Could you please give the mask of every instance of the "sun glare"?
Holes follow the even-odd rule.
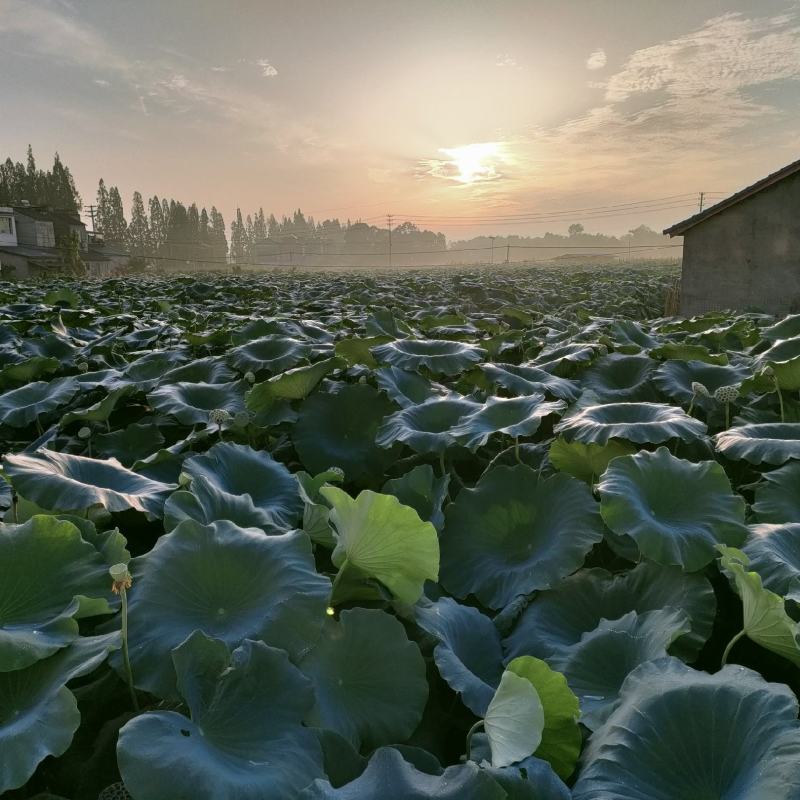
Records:
[[[502,160],[502,144],[495,142],[486,142],[484,143],[475,143],[453,148],[441,148],[441,152],[448,157],[448,163],[452,171],[452,178],[461,183],[468,184],[500,177],[496,167],[498,162]]]

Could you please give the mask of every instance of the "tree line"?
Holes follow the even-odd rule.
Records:
[[[8,206],[21,205],[27,202],[33,205],[44,205],[79,213],[81,206],[81,198],[76,188],[73,177],[68,167],[63,164],[56,151],[52,168],[48,172],[38,168],[31,146],[28,145],[26,162],[14,162],[9,156],[0,166],[0,205]]]

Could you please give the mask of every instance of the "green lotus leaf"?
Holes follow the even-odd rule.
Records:
[[[82,301],[80,295],[70,288],[63,287],[58,289],[54,289],[46,293],[42,301],[49,305],[60,305],[74,309],[79,307]]]
[[[377,363],[371,353],[371,348],[383,344],[391,340],[392,337],[384,336],[375,336],[366,338],[354,337],[340,340],[336,344],[334,349],[335,355],[344,359],[349,366],[363,365],[373,368],[377,367]]]
[[[313,390],[325,377],[333,372],[346,366],[346,362],[338,357],[332,357],[303,367],[299,367],[280,374],[260,383],[255,384],[246,396],[246,407],[253,412],[267,412],[278,400],[301,400],[308,396]]]
[[[132,386],[125,385],[111,390],[103,399],[86,408],[68,412],[62,417],[60,424],[64,426],[76,421],[89,422],[107,422],[120,400],[131,395],[135,391]]]
[[[796,585],[800,585],[800,523],[791,522],[782,524],[770,524],[766,523],[751,525],[748,539],[741,549],[750,560],[749,567],[759,575],[765,588],[781,596],[787,595]]]
[[[656,364],[650,357],[639,355],[626,355],[618,353],[612,353],[596,360],[580,377],[581,387],[593,391],[602,402],[651,401],[658,399],[652,387],[652,374]]]
[[[800,460],[800,423],[761,423],[743,425],[731,428],[715,435],[714,440],[717,450],[729,459],[746,461],[752,464],[767,464],[780,465],[792,459]]]
[[[165,498],[174,486],[154,481],[125,468],[115,459],[102,460],[39,449],[31,453],[5,456],[5,473],[19,494],[44,508],[52,510],[83,510],[100,504],[111,513],[132,509],[142,512],[153,519],[161,516]]]
[[[404,338],[371,348],[371,352],[378,362],[409,370],[418,370],[423,367],[436,374],[451,375],[458,375],[471,365],[482,361],[486,354],[484,349],[472,344],[439,339],[410,339]]]
[[[770,366],[773,370],[775,379],[781,389],[791,391],[800,390],[800,336],[776,341],[773,345],[759,355],[755,365],[759,368]]]
[[[439,774],[433,775],[421,771],[406,761],[398,750],[390,747],[383,747],[374,752],[365,771],[355,780],[339,788],[334,788],[329,781],[317,780],[298,795],[298,800],[363,800],[367,798],[381,798],[385,800],[506,800],[510,797],[491,776],[472,762],[449,767]]]
[[[591,363],[605,348],[595,342],[570,342],[563,344],[557,344],[542,350],[532,362],[532,365],[544,370],[563,377],[574,374],[578,367],[585,366]]]
[[[602,537],[602,523],[597,506],[588,487],[573,478],[559,474],[540,480],[536,471],[525,465],[498,467],[484,474],[473,489],[463,489],[447,510],[447,519],[442,539],[442,585],[458,598],[473,594],[486,606],[497,609],[506,606],[519,596],[550,587],[581,566],[587,553]]]
[[[693,383],[699,383],[706,387],[712,396],[715,390],[723,386],[739,385],[752,376],[752,371],[743,365],[720,366],[697,360],[682,361],[670,360],[658,367],[652,381],[662,393],[685,406],[691,403],[708,411],[714,408],[716,404],[712,397],[707,397],[695,393],[692,387]]]
[[[2,475],[0,475],[0,512],[4,512],[11,507],[13,502],[12,487]]]
[[[461,698],[463,703],[479,718],[484,715],[503,674],[502,651],[499,633],[491,620],[475,608],[461,605],[446,596],[434,603],[422,599],[415,608],[415,619],[420,627],[438,640],[433,654],[436,665],[442,678]]]
[[[691,669],[674,658],[646,662],[631,673],[623,686],[619,703],[607,721],[591,737],[573,793],[574,800],[660,800],[714,798],[729,800],[794,800],[800,791],[800,773],[797,768],[800,751],[800,725],[797,721],[798,703],[788,686],[768,683],[757,673],[739,666],[728,666],[713,675]]]
[[[391,479],[384,484],[381,493],[395,496],[404,505],[414,508],[422,519],[431,522],[437,530],[441,531],[444,525],[444,515],[442,507],[446,499],[450,480],[450,473],[436,477],[432,467],[426,464],[416,466],[399,478]]]
[[[57,358],[41,356],[35,356],[19,362],[5,365],[0,371],[0,386],[6,386],[21,383],[27,384],[40,378],[44,375],[56,372],[61,365]]]
[[[636,452],[636,447],[624,441],[613,439],[604,444],[584,444],[577,441],[567,442],[561,436],[554,440],[549,449],[548,456],[550,461],[556,469],[593,485],[606,470],[611,460],[623,455],[629,455]]]
[[[329,383],[326,392],[318,392],[304,401],[292,433],[292,439],[301,462],[310,472],[318,473],[333,465],[341,468],[350,480],[358,484],[368,483],[375,475],[383,475],[399,454],[399,447],[390,449],[379,447],[374,441],[383,419],[397,408],[376,389],[366,384]]]
[[[34,773],[39,763],[49,756],[61,756],[69,747],[80,724],[81,716],[75,696],[66,686],[69,681],[93,671],[105,660],[110,650],[119,646],[119,633],[105,636],[82,637],[54,654],[23,669],[0,673],[0,793],[23,786]]]
[[[570,800],[571,795],[567,787],[556,774],[548,762],[531,756],[515,764],[501,768],[492,768],[487,760],[481,762],[481,770],[489,775],[506,791],[508,800]]]
[[[200,359],[196,359],[186,364],[172,368],[163,374],[158,381],[159,384],[168,384],[181,382],[194,383],[209,383],[214,384],[232,382],[237,379],[237,374],[218,357],[213,356]]]
[[[744,499],[733,491],[724,469],[715,461],[692,462],[675,457],[663,446],[654,452],[642,451],[634,455],[622,456],[612,461],[598,485],[603,519],[613,532],[632,537],[644,556],[662,565],[679,565],[689,572],[699,570],[715,559],[717,544],[741,545],[747,536]]]
[[[451,431],[465,416],[480,409],[480,405],[457,394],[442,398],[432,398],[418,405],[402,409],[387,417],[378,431],[375,441],[379,446],[388,448],[397,442],[403,442],[417,452],[442,454],[449,447],[457,443]]]
[[[648,443],[657,444],[676,438],[689,442],[702,438],[706,432],[706,425],[700,421],[688,416],[682,409],[655,403],[614,403],[603,405],[589,405],[564,418],[554,427],[554,432],[561,435],[568,442],[575,442],[605,444],[612,438],[617,438],[638,444]]]
[[[755,500],[751,509],[758,521],[771,523],[800,522],[800,464],[796,461],[792,461],[779,468],[762,474],[762,481],[755,487]]]
[[[332,604],[343,601],[336,589],[348,569],[381,583],[401,602],[413,604],[421,597],[425,580],[438,580],[439,566],[439,543],[435,528],[431,523],[422,521],[414,509],[401,504],[396,497],[363,490],[355,500],[339,488],[328,486],[320,489],[320,493],[332,507],[330,519],[336,530],[337,542],[332,556],[333,564],[339,569],[331,599]]]
[[[37,381],[16,389],[0,394],[0,424],[4,424],[17,428],[22,428],[36,421],[39,416],[50,412],[70,402],[78,392],[80,387],[75,378],[67,377],[48,381]]]
[[[244,396],[245,382],[237,381],[229,383],[187,383],[183,382],[159,386],[147,395],[148,401],[153,408],[165,415],[172,416],[183,425],[206,424],[209,419],[209,412],[216,409],[226,410],[232,416],[245,409]]]
[[[537,757],[550,763],[556,773],[563,779],[567,779],[573,773],[581,751],[582,739],[578,721],[580,715],[579,702],[562,674],[554,670],[544,661],[530,656],[524,656],[513,659],[507,666],[507,670],[529,681],[536,690],[544,711],[544,724],[540,743],[534,752]]]
[[[190,360],[189,351],[182,349],[180,350],[153,350],[129,363],[125,368],[123,372],[124,379],[128,382],[133,384],[141,391],[149,391],[169,371]]]
[[[172,652],[180,690],[191,713],[191,719],[173,711],[154,711],[133,718],[120,730],[117,751],[120,773],[127,788],[140,800],[162,800],[167,794],[171,800],[260,800],[267,797],[279,800],[292,800],[303,787],[322,775],[322,753],[316,736],[300,724],[314,700],[310,682],[291,664],[285,652],[256,641],[246,640],[230,654],[226,645],[197,631]]]
[[[651,350],[650,355],[655,358],[673,361],[677,363],[684,362],[699,362],[721,366],[728,365],[728,356],[724,353],[711,353],[707,347],[700,344],[685,342],[668,342]]]
[[[540,368],[526,365],[516,365],[501,363],[494,364],[490,363],[478,365],[491,383],[501,387],[517,395],[526,395],[541,393],[573,403],[578,398],[580,391],[577,382],[558,377]]]
[[[603,619],[619,619],[633,610],[641,615],[647,612],[673,607],[686,613],[691,622],[691,632],[680,637],[669,651],[687,660],[693,660],[711,633],[716,613],[716,600],[711,584],[702,573],[685,574],[679,567],[664,567],[645,560],[629,571],[615,575],[600,568],[584,569],[566,578],[554,588],[538,595],[520,616],[514,629],[504,643],[508,658],[524,655],[532,655],[548,661],[561,656],[579,642],[583,635],[596,629]]]
[[[74,641],[78,635],[77,618],[112,612],[109,606],[111,583],[104,560],[93,546],[82,539],[80,532],[73,524],[40,514],[20,525],[0,525],[0,672],[22,669],[52,654]]]
[[[768,341],[773,342],[784,339],[789,339],[800,336],[800,314],[792,314],[782,318],[776,323],[761,330],[761,334],[762,338]]]
[[[800,625],[789,617],[785,610],[783,598],[763,587],[761,576],[757,572],[749,571],[750,562],[746,553],[731,547],[720,547],[720,567],[731,578],[742,601],[743,611],[743,633],[759,645],[786,658],[796,665],[800,667]]]
[[[620,689],[629,673],[640,664],[668,656],[666,651],[677,638],[689,632],[690,626],[687,614],[671,607],[639,615],[633,610],[617,620],[601,620],[597,628],[582,635],[581,640],[553,661],[553,665],[565,676],[569,686],[579,696],[581,709],[581,723],[591,730],[597,729],[609,715],[617,701]]]
[[[425,663],[417,645],[409,640],[401,623],[384,611],[358,608],[342,612],[339,620],[329,619],[321,636],[308,654],[299,663],[299,667],[314,685],[315,706],[305,716],[306,724],[334,730],[358,748],[370,748],[407,739],[419,725],[428,696]]]
[[[124,466],[129,467],[137,461],[147,457],[159,449],[165,440],[157,425],[144,423],[135,423],[124,428],[107,433],[98,435],[93,438],[93,445],[101,455],[118,459]]]
[[[308,343],[285,336],[273,334],[261,337],[247,343],[234,348],[229,352],[228,361],[241,372],[268,372],[272,374],[283,372],[294,367],[310,356],[311,347]]]
[[[329,521],[330,508],[320,493],[320,489],[325,485],[332,482],[343,482],[344,474],[339,468],[331,468],[320,473],[313,477],[304,471],[295,472],[294,477],[298,483],[299,494],[304,504],[302,530],[316,543],[330,549],[334,548],[336,544],[336,537]]]
[[[406,336],[413,335],[413,329],[405,322],[396,318],[388,308],[377,308],[373,312],[364,322],[365,329],[368,336],[384,335],[396,339],[403,338]]]
[[[543,393],[513,398],[488,397],[483,407],[462,418],[458,424],[450,429],[450,434],[457,441],[473,451],[486,443],[492,434],[499,433],[514,437],[533,435],[538,429],[543,419],[548,416],[560,414],[567,407],[563,401],[545,402]]]
[[[402,408],[407,408],[421,404],[434,397],[442,397],[448,394],[446,387],[432,382],[418,373],[391,366],[378,369],[374,373],[378,386],[396,403]]]
[[[173,494],[165,503],[165,527],[170,530],[187,518],[207,524],[216,520],[227,519],[242,527],[258,527],[268,533],[279,533],[294,528],[301,514],[302,504],[295,479],[284,465],[274,460],[268,452],[254,450],[248,446],[225,442],[219,442],[202,455],[190,457],[183,462],[182,473],[190,479],[190,491],[180,491]]]
[[[161,697],[174,697],[175,676],[169,657],[170,652],[196,629],[223,641],[230,647],[236,647],[247,637],[287,650],[294,659],[307,650],[309,641],[314,641],[323,625],[330,582],[316,573],[308,537],[299,532],[270,536],[255,528],[244,529],[224,520],[204,526],[189,519],[158,540],[151,551],[132,560],[133,587],[129,591],[129,643],[133,675],[137,686]]]
[[[499,685],[487,709],[484,719],[484,728],[489,741],[492,767],[504,767],[520,761],[534,753],[541,743],[545,722],[543,706],[536,688],[526,677],[522,677],[510,670],[505,670],[502,675]]]

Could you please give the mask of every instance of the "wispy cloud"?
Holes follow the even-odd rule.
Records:
[[[495,66],[499,68],[513,68],[518,66],[518,62],[514,57],[507,53],[505,53],[496,55]]]
[[[107,88],[111,86],[111,82],[107,80],[99,78],[94,78],[92,82],[96,85],[103,88]]]
[[[262,75],[265,77],[274,77],[278,75],[278,70],[266,59],[258,59],[255,63],[261,70]]]
[[[587,69],[592,70],[599,70],[606,66],[607,57],[604,49],[597,49],[591,53],[586,62]]]

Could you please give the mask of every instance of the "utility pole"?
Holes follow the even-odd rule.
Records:
[[[491,244],[491,256],[490,263],[493,264],[493,258],[494,244],[496,237],[497,236],[490,236]]]
[[[700,191],[699,196],[699,211],[702,212],[703,210],[705,192]]]
[[[96,231],[96,224],[95,220],[98,213],[98,207],[95,205],[86,205],[83,210],[90,216],[92,223],[92,232],[95,233]]]
[[[388,241],[388,256],[389,266],[392,267],[392,229],[393,215],[387,213],[387,223],[389,236]]]
[[[510,246],[508,243],[506,246],[506,259],[505,263],[508,264],[510,259]]]

